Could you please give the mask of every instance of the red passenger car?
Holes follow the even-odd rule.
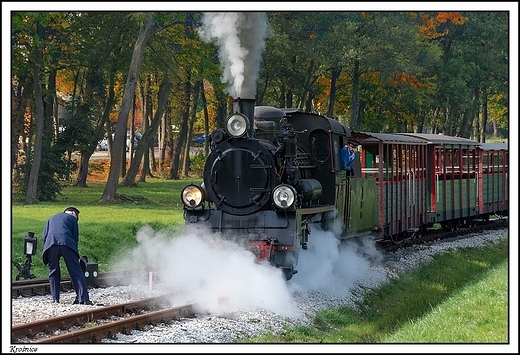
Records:
[[[391,239],[396,243],[411,238],[427,224],[429,208],[428,200],[429,182],[428,170],[430,162],[428,158],[428,140],[410,135],[361,132],[352,132],[352,137],[360,142],[362,148],[360,157],[361,163],[362,179],[376,179],[376,212],[374,216],[374,229],[380,232],[381,238]]]
[[[508,216],[509,204],[508,173],[508,165],[509,159],[507,143],[481,143],[478,148],[479,159],[478,170],[478,205],[479,213],[484,220],[488,220],[494,216],[501,218]]]
[[[428,228],[437,222],[446,230],[456,230],[460,226],[469,226],[478,214],[477,200],[478,186],[477,182],[478,154],[477,150],[478,142],[470,139],[448,136],[440,134],[414,134],[412,136],[424,139],[429,142],[428,161],[428,177],[429,181],[428,198],[429,213]]]

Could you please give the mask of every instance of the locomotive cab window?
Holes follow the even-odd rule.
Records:
[[[322,130],[318,130],[311,133],[309,137],[310,142],[311,152],[313,159],[321,163],[325,162],[329,159],[330,155],[330,146],[329,142],[330,142],[328,133]]]

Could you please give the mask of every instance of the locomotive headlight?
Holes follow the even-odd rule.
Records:
[[[274,204],[279,208],[283,209],[287,209],[293,206],[296,196],[296,191],[292,186],[283,184],[276,187],[273,191],[273,196],[272,194]]]
[[[203,201],[205,197],[204,191],[201,187],[191,184],[184,187],[181,193],[181,199],[184,205],[189,208],[196,208],[200,206]]]
[[[227,131],[232,137],[237,138],[242,137],[246,133],[249,128],[249,121],[246,116],[236,113],[230,116],[227,121],[226,128]]]

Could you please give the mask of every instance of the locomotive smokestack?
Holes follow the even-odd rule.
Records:
[[[248,132],[248,137],[253,137],[254,114],[255,103],[255,99],[243,99],[239,98],[237,99],[233,99],[233,112],[240,113],[244,115],[249,119],[250,125]]]

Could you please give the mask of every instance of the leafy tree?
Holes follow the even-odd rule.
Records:
[[[151,15],[155,23],[151,28],[141,27],[140,42],[135,44],[139,29],[135,22],[144,18],[142,13],[116,12],[12,12],[12,74],[11,159],[13,179],[30,203],[53,198],[76,171],[76,185],[86,186],[89,161],[99,141],[106,135],[110,145],[111,171],[102,202],[115,198],[118,179],[122,177],[124,185],[133,186],[139,166],[143,162],[143,173],[149,168],[147,159],[151,141],[159,131],[160,165],[168,178],[179,178],[179,171],[186,175],[190,139],[194,131],[209,133],[212,128],[221,127],[232,103],[225,91],[227,83],[221,83],[222,69],[218,60],[220,48],[204,42],[196,34],[202,16],[201,12],[156,12]],[[441,132],[483,140],[492,135],[507,134],[509,95],[508,13],[504,11],[451,12],[301,12],[268,12],[271,31],[267,39],[255,96],[256,104],[298,108],[327,114],[358,130],[392,132],[396,131]],[[144,128],[142,147],[131,151],[130,168],[126,171],[125,137],[127,129],[132,131],[138,127]],[[79,152],[79,165],[74,164],[72,152]],[[112,143],[113,127],[117,130]],[[163,86],[171,82],[171,90]]]
[[[129,60],[129,55],[125,49],[130,27],[131,17],[128,13],[114,12],[88,12],[78,14],[70,27],[70,52],[74,54],[67,71],[64,75],[68,75],[82,80],[74,80],[74,85],[69,93],[72,99],[73,106],[70,110],[71,120],[76,120],[82,122],[82,128],[80,133],[76,138],[78,143],[77,148],[80,154],[80,160],[76,182],[77,186],[86,186],[89,161],[99,142],[104,136],[110,136],[110,129],[106,129],[110,122],[110,115],[116,101],[116,95],[115,88],[120,66],[126,67]]]
[[[415,76],[420,75],[421,69],[416,60],[420,52],[420,48],[415,35],[415,22],[406,14],[390,12],[386,13],[376,12],[370,13],[362,13],[358,20],[350,25],[353,29],[351,52],[349,56],[349,73],[351,80],[352,93],[349,124],[352,129],[357,129],[364,118],[365,110],[373,105],[382,104],[390,105],[385,110],[392,110],[391,101],[373,102],[366,97],[361,97],[360,93],[369,89],[364,80],[365,76],[373,77],[375,75],[380,77],[381,83],[389,92],[393,89],[389,86],[391,77],[404,72],[408,76]]]
[[[12,116],[18,120],[24,119],[27,109],[34,114],[35,127],[32,133],[30,125],[28,137],[31,141],[34,134],[34,144],[31,151],[27,150],[24,172],[24,176],[20,179],[22,183],[21,190],[25,192],[26,203],[33,204],[41,200],[53,199],[62,190],[59,181],[63,166],[61,156],[52,148],[54,135],[53,124],[55,118],[56,82],[56,74],[63,47],[61,33],[67,22],[67,14],[53,13],[14,13],[13,37],[17,39],[13,41],[13,49],[26,48],[28,56],[24,62],[20,61],[19,73],[25,76],[32,74],[32,91],[26,95],[32,95],[33,106],[17,107],[24,111]],[[18,90],[30,90],[27,86],[18,86]],[[20,85],[20,82],[12,81],[16,85]],[[17,122],[14,127],[20,127]]]
[[[488,109],[487,99],[490,92],[503,92],[507,84],[507,40],[508,36],[507,21],[507,12],[441,12],[431,14],[423,14],[424,23],[421,29],[424,38],[438,45],[442,55],[436,65],[428,68],[431,78],[435,77],[435,92],[432,93],[430,126],[433,132],[442,132],[452,135],[459,135],[468,138],[472,137],[480,141],[485,141],[484,131],[487,121]]]
[[[45,118],[45,112],[40,82],[41,75],[40,71],[43,64],[43,50],[41,42],[43,39],[43,30],[39,20],[36,18],[37,38],[38,43],[34,48],[34,57],[33,90],[35,99],[36,111],[36,137],[34,149],[34,153],[27,185],[26,198],[26,202],[29,204],[33,204],[38,202],[38,176],[40,169]]]
[[[507,127],[507,109],[508,105],[507,96],[502,94],[507,92],[509,74],[508,69],[508,32],[509,14],[505,12],[470,12],[462,15],[469,17],[464,26],[464,31],[461,36],[461,42],[454,45],[461,47],[461,54],[465,63],[472,69],[471,77],[468,81],[468,87],[471,97],[471,104],[467,106],[461,127],[461,135],[467,137],[473,136],[482,143],[486,141],[486,129],[489,121]],[[495,98],[502,97],[504,101],[495,101],[497,111],[490,110],[489,97]]]
[[[127,120],[131,105],[132,106],[135,87],[144,52],[144,48],[150,36],[152,35],[155,23],[152,13],[145,13],[142,19],[141,28],[135,45],[126,83],[123,98],[115,131],[115,135],[113,145],[113,152],[123,152],[125,143]],[[110,169],[108,179],[102,196],[99,202],[108,202],[115,201],[118,184],[118,180],[121,167],[121,155],[116,153],[112,155]]]
[[[266,43],[266,49],[263,62],[264,66],[259,83],[260,90],[258,104],[274,105],[280,107],[296,107],[301,108],[308,112],[313,110],[312,101],[317,91],[317,79],[320,75],[322,69],[319,55],[312,46],[316,44],[315,38],[317,32],[321,31],[319,13],[311,12],[277,12],[268,14],[272,28],[273,34],[268,37]],[[265,69],[269,69],[268,74]]]

